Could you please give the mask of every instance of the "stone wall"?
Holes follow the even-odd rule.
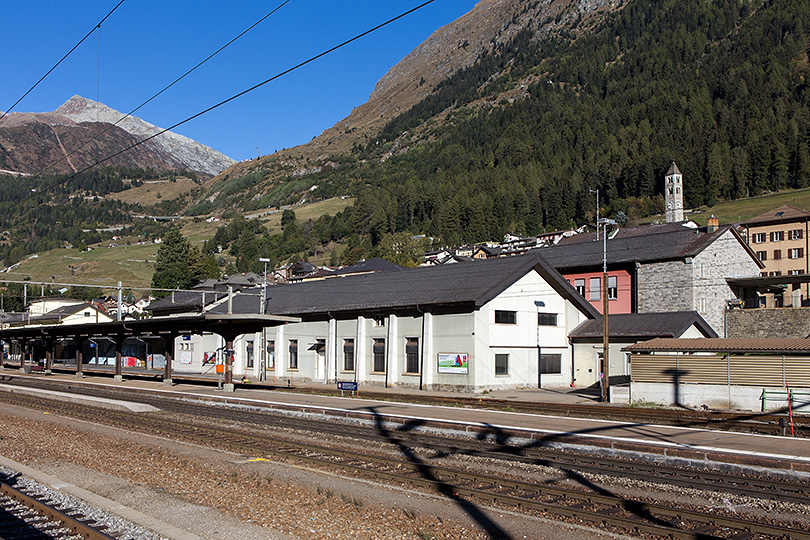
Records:
[[[759,308],[757,309],[741,309],[731,310],[727,312],[728,337],[733,338],[805,338],[810,336],[810,308]]]
[[[684,260],[677,260],[644,264],[640,264],[637,270],[637,279],[638,301],[637,309],[638,313],[648,313],[672,311],[686,311],[694,309],[692,293],[692,263],[687,264]]]

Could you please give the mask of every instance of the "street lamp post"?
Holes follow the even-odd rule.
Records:
[[[266,341],[266,327],[262,327],[261,338],[261,365],[259,375],[259,380],[262,381],[266,379],[266,363],[267,359],[266,356],[267,352]],[[265,306],[266,300],[266,289],[267,267],[267,263],[272,261],[268,258],[259,258],[259,262],[264,262],[264,269],[260,304],[260,314],[264,315],[266,310]]]

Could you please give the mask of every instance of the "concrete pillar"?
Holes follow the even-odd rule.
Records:
[[[287,372],[287,344],[285,338],[285,328],[283,325],[276,327],[275,352],[275,374],[277,378],[286,376]]]
[[[335,382],[337,371],[338,344],[337,333],[337,320],[331,317],[328,322],[328,330],[326,342],[326,373],[324,378],[327,383],[331,382]]]
[[[392,313],[388,318],[386,345],[386,364],[387,380],[389,384],[395,385],[399,380],[399,375],[403,370],[399,362],[399,356],[400,344],[397,338],[398,332],[398,317]]]
[[[76,367],[75,378],[83,378],[82,368],[83,360],[83,348],[86,338],[75,337],[76,347]]]
[[[27,340],[22,340],[21,343],[20,366],[19,369],[21,371],[30,373],[31,369],[31,365],[26,363],[26,351],[29,341]]]
[[[362,316],[358,316],[356,326],[355,353],[355,365],[356,379],[358,382],[367,380],[368,366],[368,360],[366,356],[367,347],[366,340],[366,319]]]
[[[115,346],[115,369],[114,382],[123,382],[122,365],[122,351],[124,339],[125,339],[123,335],[118,335],[113,338]]]
[[[426,311],[423,315],[423,332],[421,336],[422,344],[422,375],[423,389],[430,390],[435,382],[435,376],[437,368],[436,363],[436,359],[433,347],[433,315]]]
[[[224,392],[234,392],[235,388],[233,381],[234,342],[234,338],[229,336],[225,338],[226,342],[225,347],[225,368],[223,388]]]
[[[263,379],[263,370],[264,368],[263,363],[265,358],[263,342],[264,344],[263,336],[264,332],[256,332],[254,335],[254,343],[253,354],[254,364],[252,376],[253,376],[254,380],[259,381]]]
[[[163,386],[172,387],[172,364],[174,359],[175,341],[177,334],[171,333],[163,337],[165,340],[165,364],[163,380]]]
[[[44,373],[47,375],[52,373],[53,356],[54,352],[55,340],[53,339],[45,339],[45,346],[46,350],[45,355],[45,360]]]

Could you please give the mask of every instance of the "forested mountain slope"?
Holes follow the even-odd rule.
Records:
[[[357,195],[356,206],[331,221],[332,241],[349,238],[355,254],[371,251],[389,236],[400,232],[423,233],[449,243],[498,239],[506,232],[535,233],[592,219],[595,205],[589,190],[599,188],[608,212],[625,211],[631,218],[661,211],[663,174],[673,159],[684,174],[687,206],[810,184],[808,59],[809,3],[798,0],[750,1],[728,0],[666,0],[651,2],[631,0],[587,18],[574,6],[554,19],[524,19],[522,28],[508,40],[496,41],[473,62],[437,84],[426,97],[385,124],[374,137],[355,139],[352,153],[302,165],[289,158],[275,163],[290,176],[268,188],[262,182],[271,174],[261,164],[252,169],[249,186],[239,204],[249,207],[283,202],[282,190],[288,203],[313,184],[319,187],[308,196]],[[527,1],[519,4],[526,11],[539,3]]]

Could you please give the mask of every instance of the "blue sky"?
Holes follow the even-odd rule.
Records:
[[[159,0],[126,0],[101,27],[12,110],[19,112],[42,112],[54,110],[74,94],[99,101],[124,113],[129,112],[283,2],[242,2]],[[174,130],[239,160],[262,155],[307,142],[350,113],[352,108],[365,102],[380,77],[437,29],[473,9],[476,0],[437,0],[421,10],[230,103]],[[422,3],[422,0],[293,0],[166,93],[134,114],[142,119],[166,128]],[[0,109],[5,111],[117,4],[119,0],[5,0],[1,44],[5,52],[0,77]]]

